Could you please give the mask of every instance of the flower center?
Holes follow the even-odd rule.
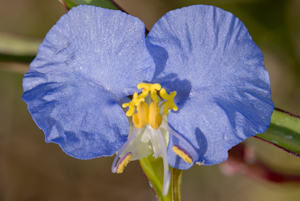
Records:
[[[148,105],[148,104],[144,102],[140,102],[137,107],[137,113],[133,114],[132,117],[132,121],[134,125],[137,129],[139,129],[145,126],[146,126],[147,122],[154,130],[157,130],[160,126],[162,122],[162,116],[158,113],[160,113],[160,109],[157,102],[154,101],[149,104],[149,108]]]
[[[129,103],[125,103],[121,106],[124,108],[128,107],[126,114],[129,118],[129,122],[132,122],[131,130],[128,139],[117,153],[112,165],[112,173],[122,173],[124,169],[130,161],[140,159],[149,155],[152,153],[155,158],[159,157],[163,158],[164,171],[163,190],[163,194],[167,196],[170,182],[170,176],[167,153],[167,148],[169,133],[179,139],[179,141],[183,142],[190,152],[178,145],[173,146],[172,150],[186,162],[191,163],[198,161],[198,155],[190,143],[189,143],[181,136],[171,128],[168,126],[167,119],[170,110],[178,111],[178,108],[174,102],[174,98],[177,94],[176,91],[168,93],[158,84],[141,83],[137,85],[137,89],[143,89],[140,94],[134,92],[132,100]]]

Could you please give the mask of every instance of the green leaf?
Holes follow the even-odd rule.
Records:
[[[109,0],[65,0],[65,2],[68,8],[71,9],[71,8],[82,4],[98,6],[99,7],[111,9],[118,10],[120,9],[111,1]]]
[[[271,118],[271,123],[266,133],[263,133],[256,136],[261,139],[262,139],[271,143],[281,148],[294,155],[299,156],[300,156],[300,118],[295,115],[290,114],[286,112],[275,109]]]
[[[163,201],[179,201],[181,200],[181,196],[180,192],[181,188],[181,182],[182,170],[176,169],[169,166],[169,170],[171,173],[171,177],[170,188],[168,194],[164,197],[162,193],[163,181],[163,161],[160,157],[156,159],[150,155],[150,156],[140,159],[140,163],[143,170],[151,185],[151,186],[155,192],[158,200]]]
[[[39,44],[43,41],[39,40],[31,39],[20,36],[7,33],[0,32],[0,51],[1,53],[18,55],[22,55],[27,54],[32,55],[36,55]]]
[[[5,61],[24,62],[28,63],[33,60],[37,52],[38,47],[42,40],[38,40],[24,37],[7,33],[0,32],[0,61]]]

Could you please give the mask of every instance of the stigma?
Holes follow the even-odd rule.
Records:
[[[183,143],[184,147],[177,145],[173,145],[172,150],[187,163],[196,163],[199,157],[197,153],[191,144],[184,139],[181,135],[168,126],[167,117],[171,110],[177,111],[179,109],[175,103],[174,99],[178,92],[174,91],[169,93],[157,83],[153,84],[147,83],[141,83],[137,85],[137,89],[142,89],[141,93],[134,93],[131,101],[122,105],[123,108],[128,108],[126,114],[129,120],[130,125],[130,132],[127,140],[116,154],[111,169],[113,173],[122,173],[127,165],[132,160],[137,160],[152,154],[154,158],[162,157],[163,161],[163,169],[164,174],[163,181],[163,195],[167,195],[169,190],[170,180],[170,175],[168,162],[167,147],[169,140],[169,134],[175,136],[179,141]]]

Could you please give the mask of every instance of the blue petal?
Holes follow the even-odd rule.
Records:
[[[146,40],[148,49],[156,64],[156,69],[153,82],[158,82],[169,91],[178,91],[177,101],[179,112],[171,112],[168,118],[169,125],[194,146],[198,153],[200,162],[207,165],[219,163],[227,159],[229,149],[249,137],[266,131],[270,123],[270,118],[274,108],[271,96],[269,75],[264,66],[262,53],[252,39],[243,23],[232,14],[214,6],[196,5],[172,11],[163,16],[154,26],[148,35]],[[174,143],[186,147],[175,138],[171,136],[168,148],[169,162],[175,168],[188,169],[191,165],[187,164],[174,154],[170,148]]]
[[[144,24],[138,19],[120,11],[116,11],[90,6],[78,6],[63,16],[49,32],[40,47],[37,56],[30,66],[30,70],[25,75],[23,81],[24,94],[22,98],[28,104],[28,108],[35,122],[45,133],[46,141],[58,143],[67,154],[80,159],[88,159],[101,156],[106,156],[114,154],[126,140],[129,132],[129,125],[128,120],[120,104],[125,100],[127,95],[133,93],[138,83],[151,80],[154,72],[154,63],[145,46]]]

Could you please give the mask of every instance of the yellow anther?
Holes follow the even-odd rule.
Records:
[[[131,160],[132,156],[132,155],[130,152],[122,161],[118,166],[117,169],[117,173],[123,173],[123,172],[125,168]]]
[[[158,92],[161,88],[161,85],[157,83],[153,84],[149,83],[141,83],[137,85],[138,90],[139,89],[143,89],[142,94],[140,94],[141,99],[142,98],[145,98],[148,94],[148,92],[151,92],[151,97],[153,101],[159,102],[158,99],[157,94],[157,90]]]
[[[129,107],[128,111],[126,113],[127,116],[132,116],[135,110],[135,106],[139,106],[137,105],[141,102],[143,102],[146,100],[143,98],[139,97],[137,93],[134,93],[133,98],[129,103],[126,103],[122,104],[123,109],[124,108]]]
[[[178,146],[173,146],[172,149],[175,153],[179,156],[186,162],[191,164],[192,162],[193,164],[193,161],[191,157],[182,150],[177,147]]]
[[[158,103],[156,102],[151,102],[149,106],[149,124],[152,128],[156,130],[157,129],[159,128],[162,122],[162,116],[158,113],[160,113],[160,108],[158,107]]]
[[[143,102],[140,102],[138,106],[137,105],[137,110],[138,112],[134,114],[133,113],[132,119],[134,126],[139,129],[145,126],[148,122],[149,113],[149,109],[147,103]]]
[[[177,94],[177,92],[175,91],[170,93],[170,95],[167,93],[165,89],[161,89],[160,92],[160,96],[164,99],[168,101],[164,103],[164,114],[167,115],[169,114],[169,110],[173,110],[172,109],[177,112],[178,108],[174,102],[174,98]]]

